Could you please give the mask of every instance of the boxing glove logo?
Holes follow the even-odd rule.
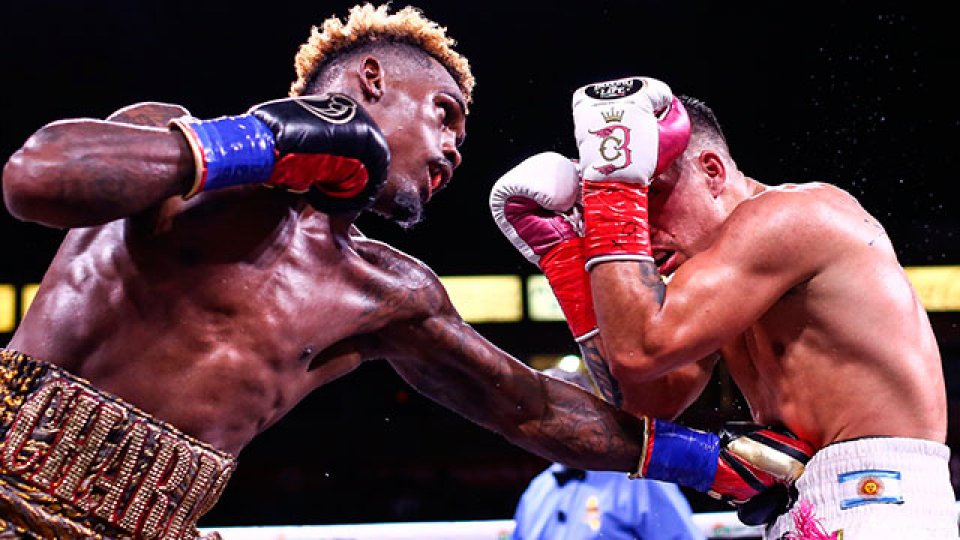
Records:
[[[608,175],[617,170],[628,167],[632,162],[631,151],[629,147],[630,141],[630,129],[619,123],[623,115],[623,111],[612,111],[600,113],[605,121],[614,125],[608,125],[596,130],[588,130],[589,133],[600,138],[599,147],[599,155],[607,163],[592,167],[603,175]]]
[[[644,87],[644,81],[636,76],[632,78],[622,79],[592,84],[587,86],[583,91],[587,96],[594,99],[606,100],[622,98],[636,93]]]
[[[312,114],[330,123],[337,124],[344,124],[351,121],[355,116],[357,108],[356,102],[351,98],[343,94],[335,93],[322,96],[299,97],[295,99],[296,103]]]

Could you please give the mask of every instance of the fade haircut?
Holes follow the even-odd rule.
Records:
[[[713,110],[701,100],[690,96],[680,95],[678,99],[685,108],[691,123],[691,141],[687,149],[699,151],[706,147],[721,151],[729,158],[730,153],[726,138]]]
[[[472,101],[472,94],[475,82],[467,59],[454,50],[455,40],[446,35],[446,28],[424,17],[418,9],[410,6],[390,15],[387,3],[377,7],[368,3],[352,7],[345,23],[334,15],[324,21],[320,27],[313,26],[309,40],[301,45],[295,59],[297,78],[292,84],[289,92],[290,96],[300,96],[315,90],[325,71],[338,60],[359,52],[378,51],[406,52],[405,57],[410,57],[410,52],[414,52],[413,59],[425,61],[425,57],[418,58],[417,52],[436,59],[456,81],[468,104]]]

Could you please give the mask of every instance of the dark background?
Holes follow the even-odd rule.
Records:
[[[371,217],[362,218],[360,228],[427,262],[441,275],[534,272],[502,238],[485,204],[491,182],[527,155],[548,149],[574,155],[569,105],[571,92],[587,82],[637,74],[662,78],[676,91],[702,98],[717,111],[742,170],[763,182],[826,180],[851,191],[885,224],[904,265],[960,264],[960,214],[954,188],[959,117],[954,89],[960,48],[953,18],[923,3],[809,2],[779,6],[774,2],[641,1],[411,2],[448,29],[472,64],[478,83],[461,166],[451,187],[436,198],[425,223],[409,233]],[[182,103],[198,118],[240,113],[256,102],[285,95],[293,76],[292,57],[312,26],[331,14],[344,15],[352,2],[283,0],[254,3],[217,1],[35,0],[5,3],[0,10],[0,75],[4,94],[0,106],[0,153],[4,160],[39,126],[59,118],[104,117],[127,103],[150,100]],[[507,518],[527,481],[547,464],[420,397],[384,366],[374,363],[315,393],[240,455],[241,465],[219,506],[203,522],[209,525],[319,523]],[[21,223],[0,211],[0,235],[7,262],[0,266],[0,282],[38,282],[64,232]],[[477,325],[479,331],[518,357],[575,352],[563,323],[525,323]],[[721,371],[683,421],[707,429],[726,417],[744,418],[743,405]],[[960,319],[956,313],[933,313],[932,318],[941,342],[950,398],[959,397]],[[687,492],[696,510],[722,509],[698,494]]]

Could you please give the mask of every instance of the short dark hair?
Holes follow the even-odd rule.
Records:
[[[703,101],[697,98],[685,95],[678,95],[678,99],[683,105],[691,122],[691,147],[705,145],[718,146],[729,156],[729,149],[726,138],[714,111]]]

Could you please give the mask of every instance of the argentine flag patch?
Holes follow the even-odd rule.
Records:
[[[847,509],[867,504],[904,504],[901,488],[901,473],[897,471],[870,469],[839,474],[838,479],[841,489],[841,509]]]

